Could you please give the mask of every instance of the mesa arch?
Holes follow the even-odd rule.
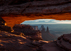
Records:
[[[0,16],[6,21],[7,25],[7,26],[13,27],[15,24],[19,24],[23,22],[24,21],[29,20],[42,19],[51,19],[64,20],[71,20],[71,13],[65,13],[61,14],[57,14],[45,15],[36,15],[34,14],[26,16],[25,14],[25,16],[21,15],[14,15],[4,16]]]
[[[6,0],[8,1],[4,0],[1,0],[0,5],[0,17],[1,17],[6,21],[8,26],[12,27],[16,24],[20,24],[22,22],[26,20],[42,19],[48,19],[48,18],[52,19],[65,20],[69,20],[67,19],[71,20],[71,0],[40,0],[42,1],[38,0],[25,0],[27,1],[23,0],[10,0],[12,1]],[[27,13],[28,16],[26,16]],[[35,15],[36,14],[38,15]]]

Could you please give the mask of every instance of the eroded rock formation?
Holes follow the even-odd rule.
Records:
[[[15,1],[13,0],[10,1],[9,0],[6,1],[6,0],[3,0],[3,2],[1,0],[2,4],[1,4],[2,6],[0,6],[0,15],[10,15],[11,14],[11,15],[24,15],[27,14],[27,15],[30,15],[30,14],[55,14],[56,13],[57,14],[57,13],[68,13],[68,12],[71,12],[71,0],[45,0],[45,1],[42,0],[42,1],[39,0],[39,1],[36,0],[34,1],[34,0],[27,0],[26,2],[25,0],[15,0]],[[21,4],[22,1],[23,3]],[[3,3],[3,2],[5,2]],[[33,2],[32,1],[33,1]],[[20,4],[19,3],[20,3]],[[2,4],[3,4],[3,5]]]
[[[62,35],[62,36],[58,38],[57,42],[58,46],[59,46],[67,51],[71,51],[71,34],[66,34]]]
[[[16,25],[14,26],[15,31],[12,31],[12,32],[6,31],[6,30],[2,30],[0,29],[0,51],[71,51],[71,34],[65,34],[58,38],[56,41],[50,42],[50,41],[44,41],[44,40],[40,40],[40,39],[37,42],[36,39],[34,39],[34,35],[35,35],[35,33],[37,33],[37,31],[34,31],[35,33],[32,34],[33,31],[30,32],[28,33],[27,31],[25,34],[21,33],[22,29],[24,31],[28,30],[28,31],[33,30],[31,26],[28,26],[28,25]],[[32,38],[33,38],[33,40],[30,39],[29,35],[33,35]],[[6,25],[0,25],[0,26],[6,26]],[[40,33],[38,37],[41,36]],[[3,28],[7,28],[8,26]],[[16,27],[18,30],[15,29]],[[26,34],[28,35],[26,36]],[[37,38],[36,36],[35,38]],[[17,32],[17,31],[19,31]],[[15,31],[16,31],[16,32]],[[38,33],[39,33],[39,32]],[[30,34],[29,34],[30,33]],[[50,42],[50,43],[49,42]]]
[[[38,30],[34,30],[33,27],[32,27],[29,25],[23,25],[17,24],[13,27],[14,31],[18,32],[22,32],[23,33],[27,36],[30,36],[30,39],[37,40],[42,40],[42,37],[40,36],[42,36],[40,31]]]
[[[7,25],[12,27],[16,24],[20,24],[22,22],[26,20],[30,20],[32,16],[32,20],[35,19],[43,19],[41,18],[45,19],[46,18],[55,19],[66,20],[64,19],[68,20],[66,19],[71,19],[71,0],[40,0],[42,1],[38,0],[9,0],[11,1],[7,0],[0,0],[0,16],[2,16],[4,20],[7,20],[5,21],[9,24]],[[17,18],[18,19],[15,18],[16,16]]]
[[[30,34],[28,34],[28,36],[24,35],[23,33],[20,33],[19,31],[18,32],[12,31],[11,33],[10,30],[8,29],[8,26],[5,25],[0,25],[0,26],[3,26],[5,28],[2,28],[0,29],[0,51],[37,51],[40,50],[39,47],[40,46],[46,42],[42,40],[39,40],[39,41],[34,41],[35,39],[34,39],[35,36],[34,37],[32,36],[33,37],[33,40],[30,39],[30,37],[29,37]],[[21,25],[18,26],[18,25],[15,28],[17,27],[18,28],[19,27],[19,28],[23,28],[24,30],[23,31],[24,31],[29,28],[30,30],[33,30],[33,29],[31,29],[31,26],[28,26],[28,25],[25,26],[25,25],[23,25],[21,26]],[[25,32],[28,33],[28,32]],[[34,32],[37,33],[37,32]],[[5,29],[7,29],[5,30]],[[31,33],[33,33],[31,32]],[[2,21],[1,21],[2,22]],[[5,26],[5,27],[4,26]],[[19,29],[18,29],[19,30]],[[20,29],[21,30],[21,29]],[[28,30],[29,31],[29,30]],[[21,34],[22,34],[22,35]],[[41,36],[41,35],[40,35]],[[36,37],[37,38],[37,37]],[[48,43],[48,42],[47,42]]]
[[[50,41],[56,40],[57,39],[54,35],[49,32],[49,30],[48,26],[46,31],[43,25],[42,25],[40,29],[41,29],[42,36],[43,40]]]
[[[0,25],[5,25],[6,24],[4,20],[0,17]]]
[[[11,17],[9,15],[14,15],[16,17],[15,15],[27,15],[27,17],[24,19],[24,16],[23,17],[24,20],[23,21],[25,21],[25,20],[30,20],[31,19],[30,17],[31,17],[31,16],[28,15],[33,14],[37,15],[36,18],[34,18],[35,16],[34,17],[32,16],[32,19],[40,19],[40,18],[54,18],[54,19],[71,19],[71,13],[70,12],[71,12],[71,0],[45,0],[45,1],[43,0],[42,1],[37,1],[37,0],[27,0],[25,1],[25,0],[0,0],[0,16],[6,16],[6,17],[2,18],[5,19],[7,23],[9,23],[8,25],[10,25],[11,26],[12,25],[12,22],[13,22],[13,24],[16,24],[16,21],[15,20],[17,20],[16,18],[14,20],[10,18],[10,19],[8,17]],[[71,39],[71,34],[66,34],[58,38],[58,40],[54,42],[48,43],[48,41],[45,42],[44,40],[35,41],[30,39],[30,37],[26,36],[23,33],[20,32],[15,32],[15,31],[11,32],[11,28],[7,26],[5,26],[4,21],[3,22],[0,22],[0,27],[2,27],[0,28],[0,51],[71,51],[71,48],[70,48],[71,47],[71,40],[70,39]],[[49,16],[47,15],[47,16],[45,15],[45,16],[43,16],[41,14],[56,14],[56,15],[50,15]],[[67,14],[59,14],[59,13],[67,13]],[[9,22],[10,21],[10,19],[12,20],[11,22]],[[40,15],[39,17],[37,17],[38,15]],[[8,32],[8,30],[10,29],[10,31]],[[5,19],[7,17],[8,19]],[[22,21],[20,20],[21,22],[20,23],[21,23]],[[20,18],[21,16],[19,16]],[[13,16],[12,18],[14,18]],[[19,22],[17,21],[17,23]],[[3,26],[5,27],[3,28]],[[4,28],[6,28],[5,30]],[[25,32],[25,29],[24,29]],[[65,15],[63,16],[63,15]],[[62,18],[62,17],[64,17]],[[27,18],[29,18],[27,19]],[[8,20],[9,19],[9,21]],[[8,29],[8,28],[10,28]],[[36,3],[37,3],[37,4]],[[62,16],[61,15],[62,15]],[[7,16],[8,16],[8,17]],[[18,16],[17,17],[18,17]],[[22,19],[22,18],[21,18]],[[1,19],[2,20],[2,19]],[[8,21],[8,22],[7,21]],[[14,22],[13,21],[14,21]],[[15,23],[14,22],[15,22]],[[18,29],[19,30],[19,29]],[[32,31],[31,31],[32,32]],[[21,35],[22,34],[22,35]]]

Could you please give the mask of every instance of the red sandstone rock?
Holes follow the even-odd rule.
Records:
[[[70,42],[71,44],[71,34],[67,34],[69,35],[66,34],[64,36],[63,34],[63,39]]]
[[[0,25],[0,51],[71,51],[71,34],[64,34],[64,35],[62,35],[61,37],[59,37],[57,41],[50,42],[50,41],[39,40],[41,39],[41,32],[40,31],[36,31],[30,26],[29,25],[16,25],[14,26],[15,31],[11,32],[12,30],[11,27],[5,26],[5,25]],[[27,32],[23,32],[27,34],[27,36],[24,36],[24,34],[20,32],[26,31],[27,30]],[[34,41],[34,40],[38,40],[38,41]],[[33,39],[33,40],[30,40],[30,39]],[[27,32],[29,32],[28,34]],[[31,36],[32,38],[30,38]],[[6,31],[8,31],[6,32]],[[16,31],[16,32],[15,32]],[[39,38],[40,38],[40,39]],[[50,42],[50,43],[49,43]]]
[[[64,35],[60,37],[61,38],[57,40],[57,45],[66,50],[67,51],[71,51],[71,34],[64,34]]]
[[[3,51],[4,50],[4,51],[36,51],[36,48],[32,47],[33,45],[30,44],[31,41],[26,38],[27,37],[19,36],[19,35],[15,35],[15,34],[7,33],[8,32],[0,31],[0,51]],[[29,47],[28,45],[31,45],[31,47]],[[31,47],[32,47],[32,48]]]
[[[2,31],[13,32],[14,30],[10,27],[2,25],[0,25],[0,30]]]
[[[50,42],[52,43],[44,44],[42,45],[41,49],[45,51],[66,51],[62,49],[56,45],[56,42]]]
[[[26,2],[31,2],[34,1],[34,4],[33,5],[35,5],[36,2],[38,3],[36,5],[39,4],[41,5],[41,3],[40,0],[10,0],[10,1],[9,0],[0,0],[0,5],[5,5],[6,4],[6,5],[18,5],[18,4],[26,3]],[[46,4],[47,3],[47,4],[58,4],[58,3],[67,3],[67,2],[70,2],[71,0],[41,0],[42,1],[46,3],[42,3],[42,4]],[[38,2],[37,2],[38,1]]]
[[[3,31],[0,31],[0,51],[71,51],[71,45],[69,41],[71,40],[71,34],[65,34],[60,37],[59,37],[57,41],[54,41],[49,43],[49,41],[44,41],[44,40],[34,41],[35,40],[34,37],[38,39],[40,37],[38,36],[38,38],[36,37],[36,34],[34,35],[32,34],[27,36],[24,36],[24,34],[23,33],[21,33],[19,31],[18,32],[17,31],[16,32],[10,32],[8,33],[8,32],[4,32],[8,30],[3,30]],[[27,25],[17,25],[13,27],[16,28],[18,27],[19,30],[21,30],[23,28],[25,31],[27,28],[30,31],[30,30],[34,30],[34,29],[32,29],[32,27],[30,26],[29,25],[27,26]],[[32,37],[34,40],[30,40],[31,38],[30,37]],[[2,26],[2,25],[1,25]],[[4,25],[3,26],[4,26]],[[8,27],[7,27],[8,28]],[[38,33],[39,33],[39,32]],[[21,34],[22,34],[22,35]],[[32,36],[31,36],[32,35]]]
[[[18,35],[9,33],[4,31],[0,31],[0,51],[38,51],[40,47],[41,46],[46,43],[46,42],[42,41],[32,41],[28,39],[25,37]],[[40,50],[42,50],[41,48]],[[48,43],[48,40],[47,42]]]
[[[71,44],[70,43],[65,41],[62,39],[61,38],[61,43],[62,47],[70,51],[71,51]]]
[[[4,20],[0,17],[0,25],[5,25],[6,24]]]
[[[29,37],[33,40],[42,40],[41,33],[39,30],[35,30],[29,25],[16,25],[13,27],[14,31],[18,32],[22,32],[23,33],[27,36],[31,36]]]
[[[13,34],[20,35],[22,36],[26,36],[22,33],[20,32],[16,32],[14,31],[9,33]]]
[[[1,0],[1,4],[2,2],[1,6],[2,4],[4,5],[0,7],[0,15],[10,15],[8,14],[15,15],[19,15],[32,14],[52,14],[56,13],[54,14],[59,13],[64,13],[71,12],[71,0],[66,0],[68,1],[64,0],[48,0],[42,1],[44,0],[40,1],[35,0],[37,1],[31,0],[25,0],[27,1],[23,0],[12,0],[10,1],[6,0],[8,1],[2,0],[4,1]],[[30,1],[30,2],[29,3],[29,1]],[[32,1],[33,1],[33,2],[32,3]],[[21,3],[22,3],[22,4],[21,5]],[[37,3],[37,4],[36,5],[36,3]]]

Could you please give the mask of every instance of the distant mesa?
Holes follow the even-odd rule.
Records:
[[[43,31],[45,31],[45,29],[43,25],[42,24],[40,30]]]
[[[38,26],[32,26],[34,30],[38,30]]]
[[[46,32],[45,29],[43,25],[41,26],[42,30],[45,30],[40,32],[39,30],[35,30],[31,27],[33,26],[27,25],[22,25],[18,24],[16,25],[11,29],[12,28],[5,25],[0,24],[0,47],[0,51],[71,51],[71,34],[65,34],[61,36],[55,41],[47,41],[42,40],[41,33],[42,32],[43,33],[42,36],[45,35],[44,38],[49,38],[47,40],[49,39],[52,40],[53,36],[54,37],[52,34],[50,34],[48,26]],[[13,28],[13,30],[15,31],[11,32]],[[0,21],[1,24],[2,21],[4,20]]]
[[[45,29],[43,25],[42,24],[41,29],[42,37],[43,39],[48,41],[55,40],[56,40],[56,37],[49,32],[49,30],[48,26],[46,32]]]
[[[31,26],[36,30],[40,30],[42,34],[42,39],[47,41],[56,40],[56,37],[50,33],[48,26],[46,31],[44,25],[40,25],[42,26],[38,29],[38,26]]]

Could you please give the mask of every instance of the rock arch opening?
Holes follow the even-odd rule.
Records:
[[[4,20],[1,20],[4,22],[0,22],[1,23],[0,26],[0,41],[1,39],[0,44],[1,42],[0,47],[1,49],[0,50],[3,51],[71,51],[71,42],[70,38],[71,39],[70,29],[71,25],[70,28],[68,25],[58,26],[60,25],[55,26],[57,25],[52,26],[48,27],[50,26],[47,27],[46,25],[46,30],[44,25],[43,25],[39,28],[43,27],[42,28],[39,32],[39,30],[37,30],[37,26],[34,26],[34,30],[31,26],[27,25],[22,25],[19,23],[23,23],[21,22],[28,20],[43,19],[50,19],[65,20],[71,20],[71,0],[45,0],[39,1],[41,0],[37,1],[39,0],[0,0],[0,17],[1,15]],[[50,43],[48,42],[50,41],[44,41],[47,37],[42,40],[41,33],[41,32],[44,33],[42,32],[46,32],[45,35],[48,36],[46,35],[52,36],[51,38],[54,36],[51,34],[55,33],[56,32],[56,33],[58,37],[59,36],[57,33],[61,34],[59,33],[62,33],[62,35],[65,31],[66,33],[58,38],[57,40]],[[6,20],[7,25],[6,27],[5,22]],[[54,29],[51,31],[52,27]],[[63,32],[58,32],[58,31],[62,31]],[[69,30],[68,32],[67,34],[67,30]],[[60,29],[57,28],[59,27]],[[64,29],[62,28],[65,27]],[[51,29],[49,28],[51,27]],[[55,32],[54,31],[52,31],[55,30]],[[22,32],[23,30],[23,34]],[[54,32],[52,33],[50,32]],[[27,15],[29,16],[26,16]],[[14,28],[11,28],[12,27]],[[46,34],[47,33],[49,34]]]
[[[26,16],[25,14],[25,16],[21,15],[9,15],[7,16],[8,15],[2,16],[1,16],[6,22],[8,26],[12,27],[16,24],[19,24],[26,20],[30,20],[41,19],[50,19],[63,20],[71,20],[71,13],[65,13],[61,14],[58,14],[46,15],[41,14],[43,15],[36,15],[34,14]]]
[[[35,30],[40,30],[42,35],[42,39],[47,41],[54,40],[55,40],[62,35],[65,34],[71,33],[70,29],[71,31],[71,20],[62,20],[48,19],[37,19],[35,20],[27,20],[21,23],[23,25],[28,25],[33,26],[31,27]]]

